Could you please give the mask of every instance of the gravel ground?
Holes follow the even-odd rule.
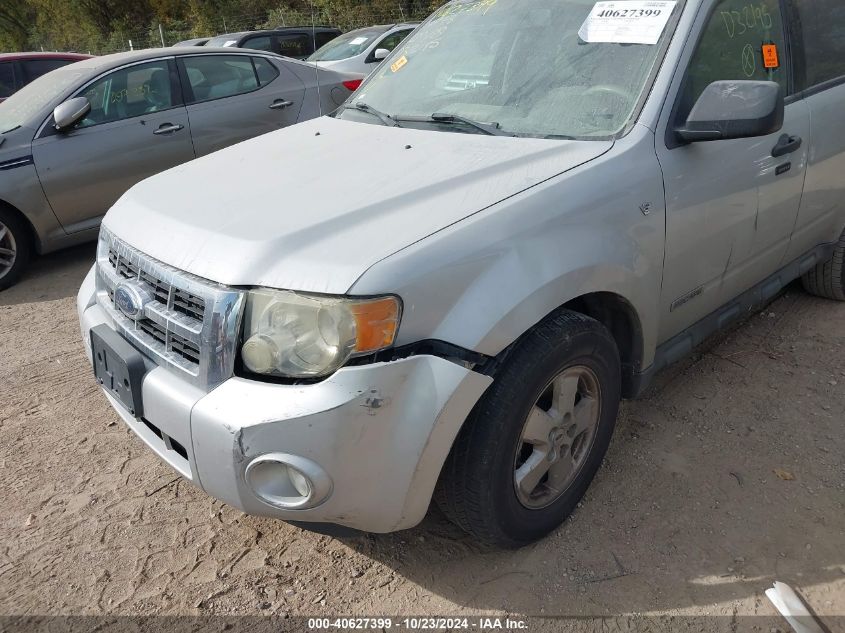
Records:
[[[625,405],[606,463],[574,517],[547,539],[515,553],[482,549],[433,510],[421,526],[399,534],[336,539],[304,531],[280,522],[246,516],[181,481],[119,422],[94,383],[82,350],[74,303],[76,291],[93,257],[92,245],[40,259],[19,285],[0,296],[0,615],[272,614],[305,615],[447,614],[588,615],[649,614],[710,616],[699,629],[735,629],[738,622],[755,621],[753,629],[787,628],[762,593],[775,580],[791,583],[833,630],[845,630],[845,305],[809,297],[794,285],[773,304],[677,366],[663,372],[645,398]]]

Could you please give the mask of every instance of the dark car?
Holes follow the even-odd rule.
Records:
[[[24,52],[20,53],[0,53],[0,102],[1,102],[38,77],[58,68],[91,57],[87,55],[70,53],[55,53]]]
[[[195,38],[179,41],[171,46],[178,47],[189,47],[202,46],[206,45],[211,38],[207,37],[203,37],[199,38]]]
[[[334,27],[326,26],[304,26],[300,27],[281,27],[271,30],[249,31],[219,35],[210,39],[206,46],[247,48],[249,49],[267,51],[293,58],[304,59],[308,57],[325,44],[342,34],[340,30]]]

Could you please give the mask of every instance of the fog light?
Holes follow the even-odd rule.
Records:
[[[291,466],[288,466],[288,475],[294,487],[299,494],[304,497],[309,497],[311,493],[311,486],[309,481],[306,476],[301,473]]]
[[[278,508],[287,509],[307,509],[320,504],[327,498],[332,489],[331,480],[322,468],[312,461],[298,456],[276,453],[261,456],[251,461],[245,472],[245,479],[254,494],[263,502]]]

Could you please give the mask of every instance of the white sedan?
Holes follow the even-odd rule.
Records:
[[[350,72],[368,75],[417,27],[419,23],[405,23],[401,24],[375,26],[358,29],[344,34],[327,43],[306,59],[310,62],[315,62],[320,67],[342,72]]]

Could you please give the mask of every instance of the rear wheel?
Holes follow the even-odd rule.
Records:
[[[31,251],[30,244],[30,235],[24,222],[14,213],[0,206],[0,290],[3,290],[15,284],[19,279],[29,261]]]
[[[564,521],[584,495],[606,453],[618,413],[621,385],[619,353],[610,332],[596,320],[570,311],[558,311],[524,337],[501,368],[495,382],[476,407],[458,437],[442,473],[436,497],[439,506],[449,518],[479,540],[492,546],[514,547],[524,545],[544,536]]]
[[[845,301],[845,233],[844,231],[834,251],[834,255],[829,261],[818,265],[808,272],[802,278],[802,282],[806,291],[814,295],[833,300]]]

